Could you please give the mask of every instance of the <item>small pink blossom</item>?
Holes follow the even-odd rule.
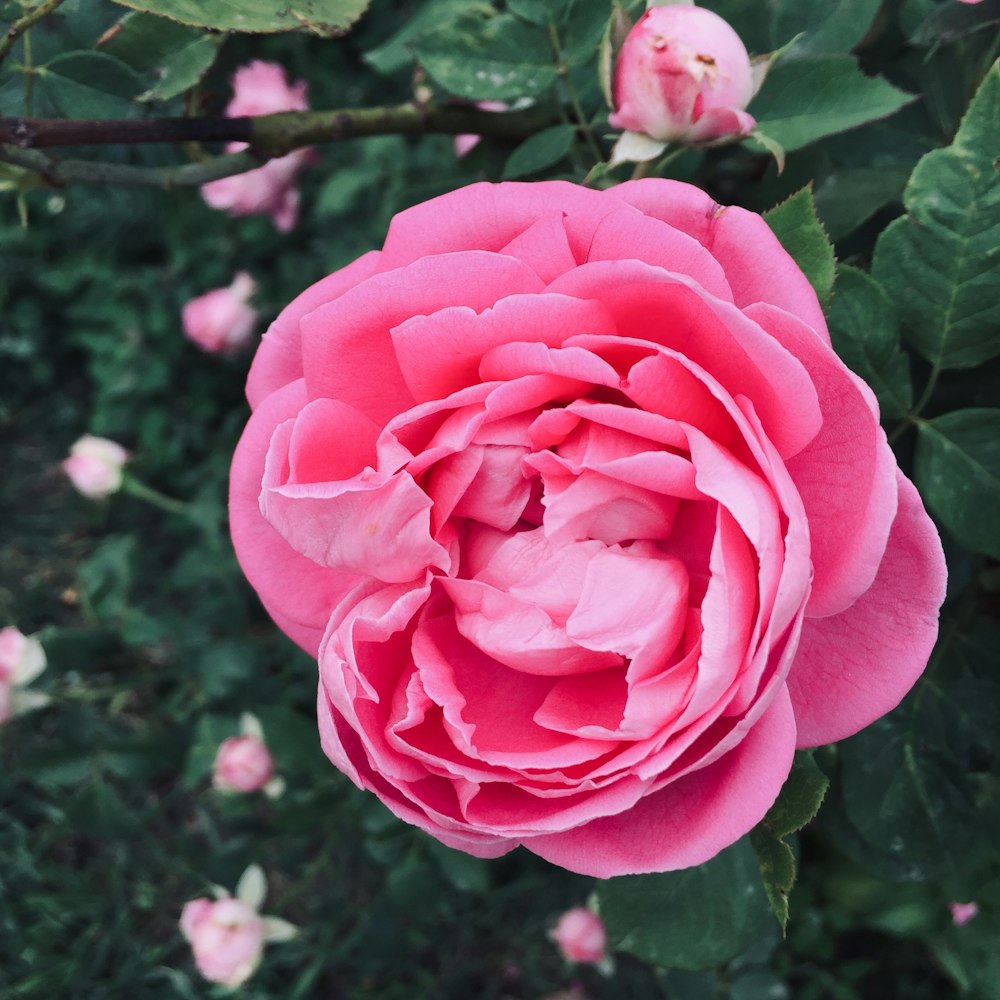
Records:
[[[120,490],[123,479],[123,467],[128,458],[128,452],[119,444],[108,439],[92,435],[84,435],[72,445],[69,456],[62,464],[63,470],[80,493],[92,499],[101,499]]]
[[[565,912],[549,935],[567,961],[603,965],[607,963],[606,944],[606,932],[602,921],[595,913],[585,907],[576,907]]]
[[[48,696],[38,692],[28,692],[21,690],[42,673],[46,666],[46,656],[39,640],[32,636],[26,636],[13,626],[0,629],[0,725],[13,716],[47,704]]]
[[[627,130],[619,144],[636,147],[636,154],[616,148],[616,159],[645,159],[658,155],[670,141],[690,145],[716,145],[750,133],[756,121],[744,110],[755,91],[755,77],[747,51],[738,35],[726,21],[712,11],[684,3],[650,7],[630,31],[617,58],[614,87],[616,109],[608,118],[612,127]]]
[[[213,784],[219,791],[248,793],[262,790],[271,797],[279,796],[284,790],[284,782],[275,776],[275,762],[265,742],[259,721],[249,713],[241,715],[241,735],[224,740],[218,749],[213,768]]]
[[[978,905],[974,902],[964,902],[954,901],[949,904],[949,909],[951,913],[953,922],[955,926],[962,927],[978,915],[979,911]],[[977,2],[977,0],[962,0],[962,2]]]
[[[279,231],[290,231],[297,219],[300,196],[294,185],[296,173],[312,158],[310,150],[296,150],[285,156],[270,160],[257,169],[208,183],[201,188],[203,198],[211,207],[226,211],[231,215],[268,214]],[[227,117],[257,116],[287,111],[307,111],[307,84],[302,80],[291,86],[281,65],[255,60],[236,71],[232,79],[234,95],[225,112]],[[248,147],[243,143],[231,143],[226,146],[226,152],[236,152]]]
[[[251,864],[240,878],[234,899],[225,890],[215,887],[216,899],[198,898],[185,903],[180,920],[180,929],[192,948],[197,968],[205,979],[233,988],[243,984],[260,965],[264,943],[288,940],[296,935],[298,928],[279,918],[260,915],[259,909],[266,895],[266,879],[259,866]]]
[[[182,309],[182,324],[185,335],[204,350],[210,353],[234,353],[248,342],[257,318],[257,311],[248,304],[256,286],[249,274],[242,272],[237,273],[229,286],[212,290],[189,301]]]

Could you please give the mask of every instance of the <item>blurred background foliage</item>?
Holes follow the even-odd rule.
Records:
[[[194,191],[99,185],[55,187],[0,163],[0,622],[41,634],[50,667],[39,683],[54,703],[0,730],[0,995],[6,1000],[205,997],[225,994],[198,978],[176,924],[182,903],[260,862],[271,884],[266,909],[301,926],[301,936],[272,950],[243,991],[248,998],[537,998],[573,988],[577,997],[763,1000],[1000,998],[1000,805],[996,494],[1000,446],[942,424],[950,448],[934,453],[938,517],[944,511],[951,586],[941,645],[925,677],[896,713],[814,759],[833,783],[817,819],[790,841],[800,864],[785,938],[769,913],[748,845],[688,878],[606,885],[602,901],[619,953],[614,977],[564,966],[545,934],[562,909],[582,903],[596,886],[521,852],[492,863],[464,857],[401,824],[334,770],[319,751],[314,722],[315,664],[277,633],[239,572],[227,537],[225,507],[228,461],[247,413],[242,391],[250,356],[207,356],[180,334],[180,308],[245,269],[257,279],[261,328],[304,287],[381,242],[391,216],[406,206],[478,179],[583,177],[611,146],[595,56],[611,7],[597,0],[373,1],[349,33],[216,34],[157,20],[108,38],[127,10],[109,0],[67,0],[14,45],[0,73],[0,116],[143,117],[223,110],[233,70],[253,57],[275,61],[308,83],[312,108],[365,107],[408,101],[530,97],[562,124],[519,145],[486,139],[460,160],[449,136],[384,136],[317,147],[317,161],[302,174],[303,212],[294,231],[280,235],[266,217],[229,218],[208,208]],[[797,39],[750,110],[788,152],[783,173],[756,143],[682,154],[662,170],[705,187],[719,200],[765,211],[808,185],[840,265],[830,320],[839,351],[876,387],[902,466],[913,474],[917,425],[928,450],[937,441],[920,421],[996,404],[996,334],[976,356],[953,366],[928,348],[874,248],[883,231],[904,216],[903,189],[923,155],[952,143],[964,112],[997,53],[1000,1],[970,7],[947,0],[843,0],[819,6],[787,0],[705,2],[733,23],[752,52],[765,53]],[[120,440],[134,455],[129,469],[146,483],[190,505],[186,516],[167,514],[123,494],[96,504],[74,493],[57,464],[85,431]],[[218,796],[208,784],[214,750],[247,709],[259,717],[289,790],[281,799]],[[146,166],[183,162],[176,147],[76,148],[70,154]],[[980,913],[963,928],[951,923],[949,901],[977,901]],[[511,71],[502,88],[482,84],[485,60]],[[975,525],[954,515],[958,485],[975,508]],[[0,27],[16,21],[32,5],[4,0]],[[966,305],[1000,330],[995,300]],[[997,210],[994,184],[965,213]]]

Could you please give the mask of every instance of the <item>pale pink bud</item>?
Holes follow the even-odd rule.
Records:
[[[40,693],[24,692],[20,690],[36,678],[46,668],[46,657],[40,642],[34,636],[26,636],[12,625],[0,630],[0,725],[14,715],[45,704],[49,699]]]
[[[220,745],[214,762],[213,783],[220,790],[238,792],[254,792],[265,788],[274,776],[275,767],[273,759],[264,741],[255,735],[243,735],[227,739]]]
[[[76,489],[84,495],[93,499],[100,499],[118,491],[121,487],[123,479],[123,467],[128,458],[128,452],[120,445],[108,439],[91,435],[84,435],[72,445],[69,456],[62,464],[62,468]]]
[[[216,887],[216,899],[201,898],[189,901],[183,908],[179,923],[181,931],[191,945],[198,970],[206,979],[232,987],[239,986],[249,978],[260,964],[264,943],[290,940],[298,933],[295,926],[280,918],[259,915],[268,887],[263,871],[256,865],[250,865],[240,878],[234,899],[226,891]]]
[[[693,145],[715,143],[750,133],[756,121],[744,111],[754,92],[754,78],[746,48],[731,26],[714,12],[685,3],[649,8],[630,31],[618,56],[614,86],[616,110],[608,119],[613,127],[644,134],[655,140]]]
[[[262,918],[256,911],[238,899],[226,898],[214,901],[202,897],[184,905],[180,921],[182,933],[191,945],[198,970],[205,979],[232,987],[239,986],[251,976],[260,963],[264,944],[264,926]]]
[[[563,914],[549,935],[567,961],[599,965],[606,962],[606,933],[603,923],[599,917],[589,909],[578,907],[569,910]]]
[[[300,196],[294,185],[295,174],[313,157],[309,150],[296,150],[283,157],[270,160],[257,169],[208,183],[201,188],[202,197],[213,208],[226,211],[233,216],[256,214],[269,214],[276,228],[283,232],[289,231],[297,220]],[[307,110],[307,85],[303,80],[289,86],[284,69],[279,65],[256,60],[237,70],[232,79],[234,95],[226,110],[226,117],[255,116],[280,112]],[[231,143],[226,146],[226,152],[235,152],[247,148],[245,143]]]
[[[250,337],[257,319],[257,311],[249,306],[248,302],[256,287],[252,278],[245,272],[238,272],[230,286],[212,290],[189,301],[182,309],[182,324],[185,335],[205,351],[212,353],[233,353],[245,345]]]
[[[953,922],[955,926],[962,927],[978,915],[979,911],[978,905],[974,902],[962,902],[954,901],[949,904],[949,909],[951,913]],[[970,2],[970,0],[963,0],[963,2]],[[976,2],[976,0],[971,0],[971,2]]]

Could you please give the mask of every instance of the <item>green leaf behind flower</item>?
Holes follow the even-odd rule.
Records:
[[[802,270],[812,285],[824,310],[829,306],[836,270],[833,248],[817,215],[811,185],[801,190],[783,202],[764,214],[764,218],[781,243]]]

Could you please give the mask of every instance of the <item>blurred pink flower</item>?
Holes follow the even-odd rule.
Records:
[[[582,906],[568,910],[563,914],[550,934],[566,961],[602,965],[607,964],[606,943],[606,932],[602,921],[594,912]]]
[[[196,966],[205,979],[234,988],[245,982],[260,965],[264,943],[288,940],[296,935],[298,929],[282,919],[260,915],[259,910],[266,894],[266,881],[260,866],[250,865],[240,878],[234,899],[224,890],[216,887],[216,899],[200,898],[185,903],[180,920],[180,929],[192,947]]]
[[[255,283],[248,273],[242,271],[236,274],[230,286],[214,289],[189,301],[182,309],[182,324],[185,335],[205,351],[212,353],[233,353],[246,345],[252,333],[258,312],[247,304],[256,287]]]
[[[716,145],[750,133],[756,120],[744,110],[758,86],[745,45],[730,25],[716,13],[684,2],[649,8],[631,29],[617,57],[614,86],[615,111],[608,117],[611,127],[627,130],[616,148],[616,160],[650,159],[659,154],[670,141],[690,145]]]
[[[13,626],[0,629],[0,725],[13,716],[47,704],[49,697],[39,692],[27,692],[20,690],[31,682],[46,668],[46,657],[40,642],[34,636],[26,636]]]
[[[300,196],[294,185],[295,176],[312,155],[309,150],[296,150],[286,156],[270,160],[256,170],[211,182],[201,187],[202,197],[211,207],[226,211],[231,215],[268,214],[279,231],[290,231],[297,219]],[[256,60],[237,70],[232,79],[234,95],[225,112],[228,117],[258,116],[286,111],[307,111],[307,85],[303,80],[289,86],[284,69],[279,65]],[[246,148],[246,143],[231,143],[226,146],[226,152],[235,152]]]
[[[974,902],[962,902],[954,901],[949,904],[949,909],[951,913],[953,922],[955,926],[962,927],[978,915],[979,909],[978,905]],[[978,0],[962,0],[962,2],[978,2]]]
[[[123,478],[123,467],[128,458],[128,452],[120,445],[112,440],[92,435],[84,435],[72,445],[69,456],[62,464],[62,468],[78,491],[91,499],[101,499],[120,490]]]
[[[216,754],[213,770],[213,784],[219,791],[248,793],[262,790],[272,798],[284,792],[284,782],[275,776],[275,766],[273,758],[264,740],[263,732],[257,719],[249,713],[241,715],[241,734],[223,741]]]

